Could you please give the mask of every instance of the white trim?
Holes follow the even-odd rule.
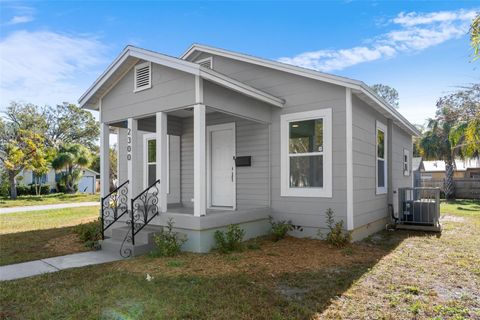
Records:
[[[138,120],[133,118],[128,118],[127,123],[127,175],[129,182],[128,193],[129,205],[131,200],[135,196],[139,190],[139,180],[137,176],[138,154],[138,149],[137,151],[138,144],[137,140],[138,136]]]
[[[381,122],[377,120],[376,122],[375,137],[375,168],[376,194],[379,195],[386,194],[388,190],[388,160],[389,162],[388,155],[388,135],[387,126]],[[378,132],[379,130],[383,132],[384,136],[384,158],[382,159],[384,162],[384,186],[379,188],[378,183],[378,160],[382,158],[378,158]]]
[[[153,164],[157,165],[157,161],[155,162],[148,162],[148,140],[156,140],[156,133],[148,133],[143,135],[143,185],[144,189],[148,187],[148,166],[149,164]],[[167,184],[167,194],[170,194],[170,169],[169,171],[170,163],[170,148],[169,143],[170,135],[168,135],[167,144]]]
[[[410,163],[411,161],[410,152],[409,150],[404,148],[403,151],[403,157],[402,162],[403,168],[402,166],[403,175],[406,176],[410,176],[411,169],[411,165]],[[405,156],[407,157],[406,162],[405,160]],[[405,171],[405,164],[407,168]]]
[[[101,197],[105,197],[110,191],[110,168],[109,145],[109,138],[110,132],[108,124],[102,123],[100,127],[100,176]]]
[[[281,115],[281,137],[280,141],[281,145],[281,196],[302,197],[332,197],[332,112],[332,108],[324,108],[310,111],[288,114]],[[296,121],[309,120],[323,118],[323,152],[319,153],[315,151],[315,155],[323,153],[323,188],[291,188],[289,183],[290,169],[290,157],[288,145],[289,143],[289,122]]]
[[[233,176],[232,207],[222,207],[219,209],[229,209],[236,210],[237,203],[236,198],[236,167],[233,159],[236,155],[236,127],[235,122],[226,123],[217,125],[213,125],[207,126],[207,208],[210,209],[220,208],[218,207],[212,206],[211,181],[212,168],[211,161],[212,161],[211,154],[211,132],[218,130],[227,130],[229,129],[233,131],[232,140],[233,147],[232,164]]]
[[[352,106],[352,102],[351,89],[346,87],[346,167],[347,199],[347,230],[353,230],[354,226],[354,217],[353,194],[353,129]]]
[[[144,90],[149,89],[152,87],[152,67],[151,62],[148,61],[146,62],[135,65],[134,72],[134,93],[139,92]],[[137,73],[139,69],[146,67],[147,65],[148,69],[148,75],[149,79],[148,80],[148,84],[140,87],[137,87]]]
[[[192,62],[168,56],[155,52],[131,46],[127,46],[117,58],[112,63],[78,100],[80,107],[87,107],[92,109],[96,109],[97,101],[90,102],[94,95],[129,57],[144,60],[181,71],[194,75],[200,76],[217,84],[277,107],[283,107],[285,101],[268,93],[255,88],[234,79],[232,79],[213,70],[201,66]]]
[[[203,103],[204,97],[203,83],[203,79],[199,76],[195,76],[195,102],[196,104],[200,104]]]
[[[197,44],[192,44],[180,58],[186,60],[193,54],[198,51],[221,56],[240,61],[278,70],[285,72],[342,86],[363,92],[366,95],[376,104],[395,118],[399,123],[403,125],[405,130],[414,135],[418,136],[420,133],[417,128],[413,125],[394,108],[372,91],[370,87],[361,81],[348,78],[325,73],[288,64],[256,57],[209,46]]]
[[[213,57],[210,57],[206,58],[195,61],[195,63],[200,64],[204,63],[205,62],[209,61],[210,65],[209,69],[213,69]]]
[[[194,109],[193,125],[194,129],[193,131],[194,149],[194,216],[202,216],[206,215],[206,106],[202,104],[198,104],[193,107]]]

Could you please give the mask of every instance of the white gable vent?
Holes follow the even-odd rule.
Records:
[[[135,92],[151,88],[151,64],[150,62],[147,62],[136,65],[135,68],[134,88],[134,92]]]
[[[203,59],[197,61],[196,63],[203,67],[211,69],[213,69],[213,58],[211,57]]]

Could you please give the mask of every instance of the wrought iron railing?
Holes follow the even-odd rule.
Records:
[[[106,238],[105,237],[105,231],[110,227],[124,215],[128,212],[128,187],[129,181],[127,180],[122,184],[106,196],[101,199],[101,212],[102,234],[102,239]]]
[[[121,257],[130,257],[132,253],[131,249],[129,248],[124,249],[124,244],[129,243],[135,246],[135,235],[139,232],[154,218],[159,214],[158,199],[159,190],[158,186],[161,180],[157,180],[151,185],[134,198],[131,201],[131,206],[130,219],[126,222],[130,228],[123,241],[120,251]]]

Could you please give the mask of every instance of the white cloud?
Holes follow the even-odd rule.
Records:
[[[291,64],[303,67],[327,72],[335,70],[340,70],[355,65],[376,60],[394,57],[397,54],[405,52],[417,52],[442,43],[446,41],[464,36],[468,31],[471,20],[475,17],[476,13],[474,10],[460,10],[456,11],[447,11],[428,13],[425,14],[413,12],[409,13],[399,13],[391,22],[398,28],[381,35],[372,40],[370,46],[358,46],[351,48],[335,50],[321,50],[302,53],[293,57],[284,57],[279,59],[280,62]]]
[[[30,102],[41,105],[62,103],[64,101],[75,102],[82,92],[95,77],[98,72],[98,67],[106,62],[105,55],[105,46],[99,41],[93,37],[75,36],[46,31],[31,32],[27,31],[16,31],[0,41],[0,106],[5,107],[11,100]]]
[[[21,15],[23,16],[14,16],[7,24],[9,25],[13,25],[17,24],[30,22],[34,20],[33,16],[25,15]]]

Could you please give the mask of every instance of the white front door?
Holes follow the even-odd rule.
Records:
[[[208,164],[207,178],[208,184],[208,203],[209,207],[235,207],[235,164],[234,160],[235,154],[235,123],[228,123],[226,124],[216,125],[207,127],[207,143],[208,147],[207,154],[209,159]]]

